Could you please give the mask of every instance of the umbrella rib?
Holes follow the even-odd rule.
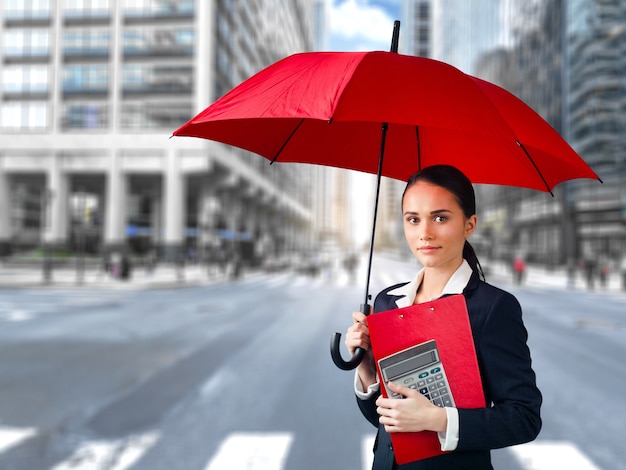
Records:
[[[527,150],[522,143],[518,140],[517,142],[516,140],[517,145],[523,150],[527,157],[530,161],[540,177],[546,187],[548,192],[554,197],[554,195],[550,187],[546,181],[540,170]]]
[[[270,164],[271,165],[275,162],[276,162],[281,153],[290,141],[299,128],[303,123],[305,119],[303,117],[300,121],[290,134],[289,136],[284,142],[276,154],[271,161]]]

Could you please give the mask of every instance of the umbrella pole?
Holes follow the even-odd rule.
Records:
[[[369,250],[367,273],[364,302],[361,306],[361,312],[366,314],[366,315],[370,313],[369,308],[369,302],[371,299],[369,292],[374,246],[377,221],[377,217],[379,202],[380,190],[382,175],[382,171],[384,152],[388,123],[382,123],[382,131],[377,178],[374,209]]]
[[[381,183],[384,152],[388,123],[382,123],[382,129],[377,176],[377,180],[373,218],[368,260],[365,292],[364,301],[360,306],[360,312],[368,315],[371,311],[369,288],[370,284],[374,245]],[[351,370],[357,367],[361,362],[365,354],[366,350],[362,348],[356,348],[355,352],[351,359],[346,362],[341,356],[340,349],[341,333],[336,332],[331,335],[330,346],[331,356],[336,366],[343,370]]]
[[[360,307],[360,311],[366,315],[370,314],[371,308],[369,302],[371,298],[369,291],[373,255],[380,189],[382,175],[383,161],[388,123],[382,123],[381,141],[379,153],[379,158],[377,174],[377,181],[374,210],[369,252],[364,302]],[[362,348],[356,348],[355,352],[351,359],[346,361],[341,357],[340,349],[341,333],[336,332],[331,335],[330,346],[331,357],[336,366],[343,370],[351,370],[356,368],[361,362],[365,354],[366,350]],[[400,21],[395,20],[394,25],[390,52],[398,53]]]

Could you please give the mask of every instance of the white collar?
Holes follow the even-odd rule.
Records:
[[[457,294],[461,294],[467,285],[473,273],[472,269],[464,258],[462,263],[459,267],[453,274],[438,297],[445,295]],[[415,279],[408,284],[392,290],[388,292],[389,295],[400,296],[404,296],[396,301],[396,305],[400,308],[409,306],[413,304],[417,290],[423,280],[424,269],[422,268],[418,273]]]

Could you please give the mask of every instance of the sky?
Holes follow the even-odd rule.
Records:
[[[402,0],[327,0],[330,6],[328,51],[350,51],[389,50],[392,36],[394,20],[400,20]]]

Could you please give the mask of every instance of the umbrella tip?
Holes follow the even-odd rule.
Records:
[[[400,29],[400,22],[399,20],[395,20],[393,29],[391,47],[390,52],[392,52],[397,53],[398,51],[399,37]]]

